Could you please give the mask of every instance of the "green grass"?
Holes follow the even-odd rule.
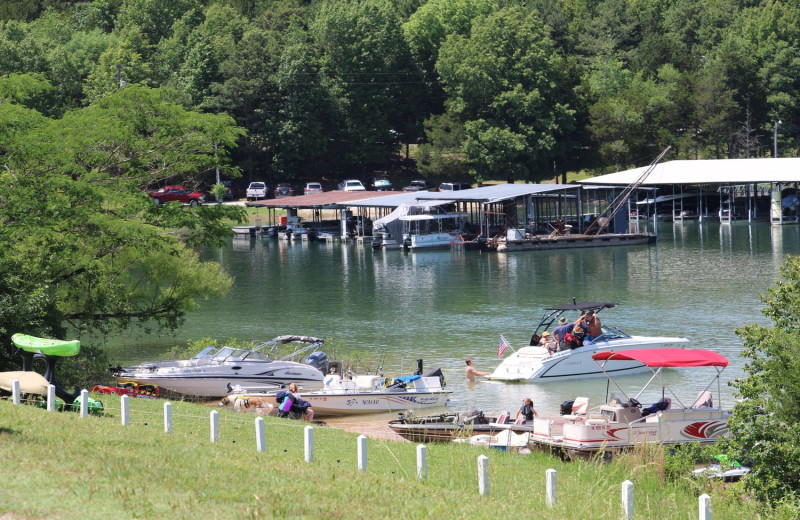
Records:
[[[451,518],[519,518],[534,515],[542,519],[620,519],[621,483],[627,479],[635,483],[636,518],[697,519],[698,495],[710,493],[715,518],[733,519],[758,517],[753,502],[740,498],[739,490],[707,482],[684,481],[676,483],[666,481],[657,461],[640,456],[623,457],[609,464],[563,461],[541,451],[525,456],[455,444],[428,444],[428,480],[421,482],[416,479],[416,444],[368,440],[368,470],[362,473],[357,467],[356,434],[322,426],[314,428],[315,462],[304,462],[304,423],[266,417],[266,452],[256,451],[254,416],[219,409],[220,440],[211,444],[209,415],[213,408],[185,402],[173,402],[173,434],[163,433],[163,400],[131,399],[130,426],[121,426],[119,397],[100,396],[105,406],[104,415],[81,418],[74,412],[51,412],[28,405],[15,406],[0,400],[0,475],[0,518],[12,520],[38,518],[58,519],[159,518],[181,519],[306,518]],[[545,472],[549,467],[558,470],[558,505],[548,510],[545,500]],[[489,456],[490,495],[478,495],[477,458],[482,454]]]

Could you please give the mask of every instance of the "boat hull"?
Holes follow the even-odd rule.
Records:
[[[629,449],[639,444],[654,443],[669,445],[691,442],[706,443],[715,442],[729,433],[725,411],[718,410],[679,410],[658,413],[638,421],[629,423],[621,422],[611,422],[598,418],[579,417],[573,418],[538,418],[534,420],[533,444],[561,449],[573,456],[589,455],[601,451],[611,452]]]
[[[510,356],[487,378],[491,380],[510,382],[538,382],[595,377],[605,377],[604,373],[592,359],[593,354],[604,351],[611,351],[615,352],[634,349],[682,348],[689,345],[687,338],[645,337],[633,336],[618,340],[598,341],[573,350],[560,351],[550,355],[543,347],[524,347]],[[633,361],[621,361],[606,371],[613,375],[623,375],[647,372],[648,368],[643,364]]]
[[[254,386],[277,385],[287,385],[294,382],[304,389],[312,390],[322,388],[323,384],[324,374],[315,368],[297,363],[285,364],[274,366],[276,362],[271,363],[259,363],[255,366],[244,367],[233,364],[213,367],[169,366],[151,369],[144,367],[128,367],[114,376],[119,383],[137,383],[141,385],[154,385],[167,392],[183,396],[212,398],[226,396],[229,392],[229,385]]]
[[[436,422],[407,422],[403,420],[389,421],[389,426],[392,431],[409,441],[426,443],[431,442],[450,442],[457,439],[467,439],[477,435],[496,436],[502,432],[509,430],[515,434],[532,433],[533,429],[532,425],[517,425],[492,423],[484,424],[461,423],[444,420]]]
[[[655,235],[635,233],[624,233],[622,234],[582,235],[540,236],[524,239],[506,239],[499,242],[496,248],[497,252],[506,252],[564,249],[633,245],[644,245],[655,241]]]
[[[391,393],[375,392],[370,393],[362,392],[347,394],[304,393],[301,397],[311,403],[315,416],[323,417],[328,416],[353,415],[382,413],[440,407],[444,407],[447,403],[451,390],[442,390],[430,393],[424,392],[420,393],[408,392]]]

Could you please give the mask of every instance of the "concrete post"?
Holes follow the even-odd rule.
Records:
[[[622,496],[623,518],[628,519],[632,519],[634,515],[634,485],[631,481],[627,480],[622,484]]]
[[[553,508],[557,503],[557,470],[553,469],[547,469],[546,472],[546,502],[548,507]]]
[[[699,497],[699,520],[712,520],[711,498],[708,494],[704,494]]]
[[[304,427],[304,444],[305,448],[304,452],[305,456],[305,461],[310,463],[314,461],[314,434],[313,427],[309,426]]]
[[[487,456],[483,455],[478,457],[478,466],[479,488],[479,495],[488,495],[490,490],[489,483],[489,460]]]
[[[55,395],[55,385],[48,385],[47,390],[47,411],[54,411],[55,409],[56,396]]]
[[[266,450],[265,425],[263,417],[258,417],[255,419],[256,437],[257,452],[263,452]]]
[[[219,435],[219,412],[215,410],[210,412],[210,441],[213,443],[217,442]]]
[[[12,400],[13,404],[18,405],[21,403],[21,399],[20,384],[19,380],[14,380],[12,383]]]
[[[88,416],[88,390],[82,389],[80,396],[80,418],[84,418]]]
[[[357,439],[358,469],[364,472],[368,471],[367,470],[367,438],[361,434]]]
[[[170,434],[172,433],[172,404],[169,402],[164,402],[164,429],[165,433]]]
[[[121,398],[121,424],[124,426],[129,426],[130,422],[129,401],[130,399],[128,395],[123,395]]]
[[[418,480],[426,480],[428,475],[427,462],[427,449],[425,445],[419,444],[416,449],[417,453],[417,476]]]

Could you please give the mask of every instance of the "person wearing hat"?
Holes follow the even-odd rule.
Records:
[[[550,355],[551,355],[558,349],[558,345],[554,337],[549,331],[545,331],[542,335],[539,345],[547,349]]]
[[[563,344],[564,340],[564,336],[569,332],[571,332],[574,327],[573,323],[567,321],[566,317],[561,317],[559,320],[559,325],[553,330],[552,334],[555,338],[555,339],[559,344]]]

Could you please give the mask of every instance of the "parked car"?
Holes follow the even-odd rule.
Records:
[[[377,191],[391,191],[393,188],[391,181],[385,178],[375,178],[372,184],[372,188]]]
[[[260,199],[266,199],[268,195],[268,186],[263,182],[251,182],[246,191],[246,198],[248,201]]]
[[[317,182],[310,182],[305,185],[304,192],[305,195],[313,194],[318,193],[323,193],[324,191],[323,187],[322,187],[321,183]]]
[[[339,189],[343,191],[367,191],[360,180],[352,179],[344,180],[344,181],[338,185]]]
[[[413,192],[414,191],[425,191],[429,189],[428,183],[424,180],[413,180],[409,185],[403,188],[403,191]]]
[[[275,198],[294,196],[294,191],[291,185],[287,183],[278,183],[274,191]]]
[[[457,191],[462,190],[471,189],[471,185],[467,183],[455,182],[446,182],[440,184],[439,189],[440,192],[445,191]]]
[[[191,192],[182,186],[178,185],[171,185],[154,192],[148,192],[148,195],[158,204],[176,201],[193,206],[204,203],[205,197],[202,193],[196,192]]]

